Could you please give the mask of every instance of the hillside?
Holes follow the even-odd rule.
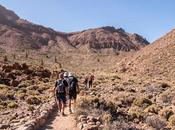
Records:
[[[148,78],[163,80],[168,81],[173,81],[175,74],[175,64],[172,62],[175,60],[174,55],[175,57],[175,30],[172,30],[164,36],[154,42],[148,46],[144,48],[140,51],[134,54],[134,55],[130,60],[126,59],[120,65],[125,64],[125,67],[128,68],[128,71],[133,73],[137,73],[139,75],[143,75]]]

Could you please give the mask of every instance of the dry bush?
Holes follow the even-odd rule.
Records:
[[[147,106],[152,105],[152,101],[146,98],[142,97],[140,98],[138,98],[133,101],[133,105],[140,106],[140,107],[143,106]]]
[[[169,90],[165,91],[158,96],[160,97],[157,97],[157,101],[161,103],[171,104],[172,102],[175,98],[175,91],[173,90]]]
[[[112,115],[109,113],[104,113],[102,116],[102,118],[103,122],[108,123],[110,123],[112,120]]]
[[[7,107],[10,108],[17,108],[18,106],[19,105],[15,102],[14,101],[10,101],[9,103],[8,101]]]
[[[133,118],[135,118],[142,119],[145,113],[144,114],[144,110],[143,112],[138,106],[133,106],[135,107],[131,107],[128,112],[129,115]]]
[[[28,111],[34,111],[35,109],[36,108],[32,105],[29,105],[28,107]]]
[[[152,115],[154,116],[148,116],[146,119],[146,124],[147,124],[152,127],[156,129],[157,130],[158,130],[162,129],[166,127],[166,121],[162,119],[158,116],[156,115]]]
[[[27,96],[26,102],[31,105],[38,105],[42,102],[41,101],[38,97],[34,96],[29,96],[28,98]]]
[[[168,124],[171,126],[175,126],[175,115],[171,115],[173,116],[170,116],[168,120]]]
[[[154,104],[153,104],[149,106],[144,110],[146,113],[151,113],[158,114],[158,112],[159,112],[161,108],[158,106]]]
[[[165,108],[161,110],[160,109],[159,115],[166,119],[167,121],[173,114],[174,116],[174,113],[171,107],[166,107],[168,108]]]

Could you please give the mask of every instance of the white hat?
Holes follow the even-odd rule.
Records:
[[[68,72],[64,72],[64,76],[63,74],[64,77],[68,77],[69,72],[68,74]]]
[[[73,76],[73,73],[71,72],[70,71],[68,76],[70,77]]]

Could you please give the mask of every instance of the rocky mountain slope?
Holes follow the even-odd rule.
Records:
[[[51,48],[57,48],[57,50],[71,49],[80,50],[93,50],[98,51],[106,49],[110,49],[113,51],[123,51],[138,50],[142,47],[149,44],[149,42],[141,36],[137,34],[131,34],[126,32],[122,29],[116,29],[113,27],[103,27],[94,29],[90,29],[79,32],[69,33],[65,33],[52,30],[54,29],[43,27],[44,26],[34,24],[26,20],[24,20],[20,18],[12,11],[8,10],[2,6],[0,6],[0,46],[1,50],[6,51],[32,49],[39,50],[37,49],[47,50]]]
[[[152,44],[151,44],[135,54],[131,60],[126,59],[121,63],[124,63],[126,68],[128,68],[128,71],[136,73],[143,75],[148,76],[148,78],[156,78],[160,80],[163,80],[172,81],[175,75],[175,64],[172,62],[175,60],[174,55],[175,57],[175,30],[172,30],[164,36],[157,40]]]

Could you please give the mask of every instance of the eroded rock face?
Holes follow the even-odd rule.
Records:
[[[86,45],[88,45],[89,48],[98,49],[96,50],[108,48],[107,49],[111,48],[118,51],[124,51],[137,50],[146,45],[150,43],[149,42],[141,36],[137,34],[130,34],[126,32],[122,29],[115,29],[114,27],[110,27],[106,26],[108,27],[104,27],[93,29],[91,29],[76,33],[73,33],[69,38],[69,39],[73,46],[80,47]]]

